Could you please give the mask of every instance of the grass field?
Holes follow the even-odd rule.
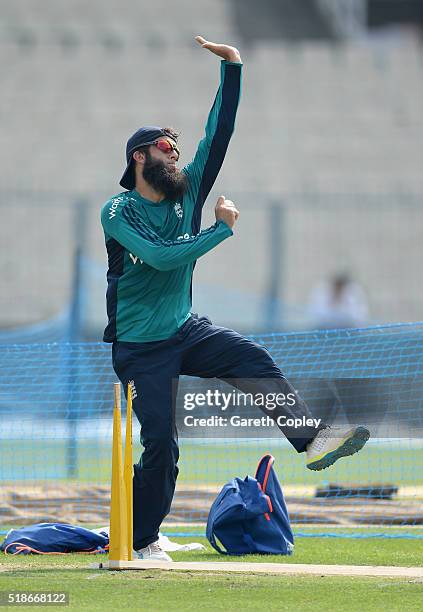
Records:
[[[423,446],[412,441],[390,444],[386,441],[372,441],[352,459],[343,459],[326,471],[312,472],[306,469],[304,463],[305,457],[294,452],[290,446],[277,440],[253,440],[223,443],[215,440],[203,442],[181,439],[180,472],[177,485],[177,498],[172,521],[202,520],[217,491],[226,482],[236,476],[254,475],[258,460],[267,451],[275,456],[275,469],[287,496],[291,518],[294,522],[311,523],[329,521],[333,523],[359,522],[360,499],[355,503],[356,509],[346,509],[342,517],[333,510],[329,500],[319,499],[311,506],[304,506],[301,500],[312,498],[316,487],[330,483],[347,484],[361,484],[380,483],[401,487],[398,495],[389,503],[370,506],[365,499],[361,503],[369,522],[382,524],[379,533],[387,530],[390,524],[410,524],[410,530],[421,523],[423,495]],[[44,440],[32,440],[30,444],[18,444],[18,454],[13,441],[3,440],[1,454],[4,458],[1,467],[4,487],[0,497],[10,514],[3,513],[4,523],[18,519],[26,502],[30,522],[61,520],[71,523],[105,521],[108,503],[107,497],[111,471],[110,443],[81,439],[76,450],[77,468],[76,477],[67,480],[65,466],[69,464],[66,446],[63,440]],[[33,485],[44,486],[43,494],[28,494],[29,502],[21,501]],[[104,486],[99,498],[90,495],[91,484]],[[138,461],[140,442],[134,444],[134,461]],[[204,486],[213,486],[212,492],[204,492]],[[15,504],[19,514],[13,514]],[[5,530],[5,526],[0,525],[0,532]],[[289,489],[292,484],[300,488]]]
[[[181,448],[179,483],[222,484],[237,475],[241,477],[254,473],[258,461],[265,452],[269,452],[275,456],[275,466],[282,485],[289,484],[317,485],[327,482],[382,482],[400,485],[423,485],[423,446],[408,449],[406,440],[401,446],[387,443],[369,443],[354,459],[353,464],[348,460],[340,461],[327,472],[312,472],[304,468],[304,454],[298,454],[289,446],[271,441],[257,441],[220,443],[211,440],[206,444],[197,444],[188,440],[182,440]],[[2,480],[21,480],[66,479],[66,469],[69,464],[66,445],[63,440],[31,440],[31,445],[2,440],[2,457],[14,457],[9,466],[4,463],[2,469]],[[111,465],[110,443],[102,444],[89,440],[81,440],[76,448],[77,464],[77,477],[80,482],[110,483]],[[141,447],[135,443],[134,461],[138,461]]]
[[[120,609],[162,611],[176,610],[187,611],[200,609],[204,611],[225,610],[285,610],[314,611],[319,608],[355,611],[372,610],[421,610],[423,599],[423,580],[416,579],[285,576],[213,573],[199,574],[188,572],[142,571],[112,572],[87,569],[90,563],[99,560],[99,556],[85,555],[11,557],[0,554],[0,590],[69,591],[71,609],[104,610]],[[386,539],[354,540],[319,538],[297,538],[295,554],[291,557],[265,556],[231,557],[230,560],[264,562],[365,565],[421,566],[423,557],[423,540],[390,540]],[[226,561],[227,557],[220,556],[209,547],[205,539],[195,538],[208,546],[205,551],[171,553],[174,561]],[[48,609],[38,605],[36,609]]]
[[[269,610],[315,611],[319,609],[357,612],[377,610],[423,610],[423,579],[308,576],[279,576],[254,573],[230,574],[223,572],[196,573],[192,571],[167,572],[158,570],[115,572],[88,569],[90,562],[105,560],[104,556],[82,555],[48,556],[6,556],[0,553],[0,591],[67,591],[70,596],[69,608],[77,610],[137,610],[162,611]],[[257,461],[267,450],[275,456],[277,473],[282,484],[320,485],[328,482],[355,483],[381,482],[404,486],[423,485],[423,448],[371,443],[351,461],[340,461],[329,472],[313,473],[305,469],[303,456],[296,455],[289,446],[252,442],[247,444],[215,443],[205,445],[182,441],[179,484],[186,485],[206,484],[219,486],[236,475],[254,474]],[[295,552],[292,557],[266,556],[229,557],[231,561],[297,563],[343,565],[421,566],[423,562],[423,539],[406,539],[372,538],[366,539],[302,537],[296,539]],[[10,480],[24,480],[30,483],[45,479],[52,483],[66,482],[67,455],[63,440],[31,441],[31,445],[20,445],[18,454],[15,443],[4,441],[4,457],[13,457],[9,473]],[[92,444],[86,440],[78,444],[78,482],[94,482],[105,484],[110,483],[110,444]],[[174,561],[225,561],[229,559],[214,552],[203,537],[194,536],[194,540],[206,544],[206,550],[187,553],[171,553]],[[389,525],[353,530],[364,535],[390,531]],[[177,532],[203,532],[200,527],[177,528]],[[411,527],[392,527],[396,534],[413,531]],[[313,528],[296,526],[296,531],[313,532]],[[138,460],[139,446],[135,445],[134,459]],[[8,466],[3,466],[3,474],[8,475]],[[175,537],[176,541],[185,542],[186,538]],[[165,532],[171,536],[173,526]],[[314,528],[322,532],[324,526]]]

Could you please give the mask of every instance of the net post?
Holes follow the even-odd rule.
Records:
[[[276,329],[282,325],[282,318],[280,312],[282,268],[283,255],[282,251],[284,243],[283,236],[284,211],[282,202],[271,202],[268,208],[269,246],[268,273],[267,286],[265,299],[264,318],[262,321],[263,328],[266,332],[270,329]]]

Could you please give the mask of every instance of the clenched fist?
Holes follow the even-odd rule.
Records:
[[[216,221],[222,220],[232,229],[235,222],[239,216],[239,212],[232,201],[225,198],[225,196],[219,196],[215,209]]]

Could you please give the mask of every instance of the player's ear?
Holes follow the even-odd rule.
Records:
[[[144,163],[145,161],[145,152],[141,151],[135,151],[133,154],[133,159],[137,162]]]

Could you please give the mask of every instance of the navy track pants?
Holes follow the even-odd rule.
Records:
[[[141,438],[144,448],[139,464],[135,465],[133,485],[134,549],[138,550],[157,540],[160,526],[170,509],[174,493],[178,470],[177,464],[179,456],[175,424],[172,386],[180,375],[223,379],[261,379],[253,391],[264,393],[276,392],[288,394],[295,391],[275,363],[266,349],[232,330],[213,325],[208,318],[192,315],[176,334],[165,340],[145,343],[117,342],[113,344],[113,367],[127,394],[128,381],[133,381],[133,408],[141,425]],[[308,444],[316,435],[316,429],[305,427],[299,432],[288,427],[279,427],[298,452],[303,452]],[[297,403],[291,407],[278,408],[279,413],[291,417],[312,417],[304,402],[297,396]],[[240,380],[234,385],[246,393],[252,390]]]

